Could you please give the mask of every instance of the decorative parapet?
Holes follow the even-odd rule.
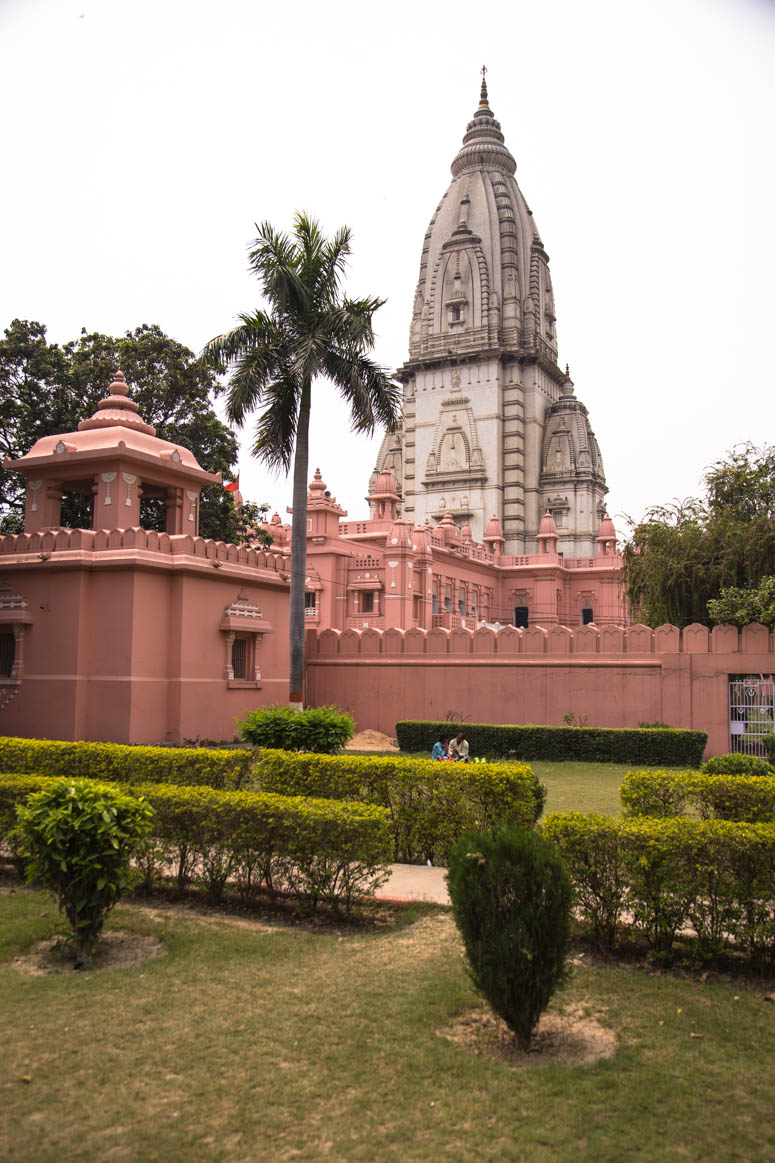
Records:
[[[14,556],[37,557],[46,561],[51,555],[82,553],[97,554],[103,552],[128,551],[149,553],[169,557],[185,556],[215,563],[242,565],[280,574],[288,574],[290,563],[288,556],[267,550],[249,548],[186,534],[175,535],[135,527],[127,529],[95,530],[60,528],[0,537],[0,561]]]
[[[775,635],[765,626],[753,623],[740,630],[732,626],[717,626],[711,631],[705,626],[694,624],[682,630],[669,624],[654,629],[642,625],[597,627],[593,625],[570,628],[563,626],[518,628],[508,625],[497,630],[485,626],[472,630],[462,627],[448,628],[435,625],[430,631],[418,628],[381,630],[374,628],[360,630],[349,628],[343,632],[327,629],[309,638],[309,658],[372,656],[436,657],[440,656],[490,658],[497,656],[521,656],[526,658],[579,656],[583,658],[621,656],[644,659],[667,654],[734,653],[749,655],[775,654]],[[741,668],[746,660],[741,656]]]

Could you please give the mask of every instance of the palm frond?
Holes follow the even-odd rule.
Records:
[[[256,423],[253,454],[266,462],[270,468],[288,472],[292,464],[301,392],[301,385],[287,369],[266,385],[263,396],[266,407]]]
[[[328,352],[323,362],[325,373],[338,387],[350,406],[352,414],[353,431],[372,434],[377,423],[391,431],[399,419],[401,404],[401,390],[382,368],[360,352],[351,349]]]
[[[246,351],[262,345],[270,345],[276,342],[276,322],[267,312],[257,311],[251,315],[240,314],[241,325],[209,341],[203,348],[202,355],[205,362],[221,374],[225,373],[231,363],[237,359]]]

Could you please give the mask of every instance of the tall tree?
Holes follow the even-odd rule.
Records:
[[[61,346],[47,342],[44,325],[15,319],[0,342],[0,458],[19,458],[42,436],[76,430],[79,421],[91,415],[107,393],[117,367],[123,370],[144,419],[155,426],[159,437],[190,448],[204,470],[231,475],[239,454],[236,436],[216,415],[212,397],[219,389],[214,373],[186,347],[163,333],[158,326],[143,325],[119,338],[83,331],[79,338]],[[241,518],[234,508],[232,495],[215,486],[203,489],[200,513],[201,536],[230,541],[244,540]],[[0,472],[0,533],[21,529],[24,503],[23,481],[16,473]],[[90,524],[89,499],[69,494],[63,503],[62,523],[76,527]],[[143,501],[143,525],[163,528],[164,516],[161,505]]]
[[[250,411],[262,409],[256,423],[253,453],[274,469],[288,472],[293,463],[293,505],[290,608],[291,702],[302,703],[304,662],[304,585],[306,570],[306,521],[309,468],[309,428],[313,383],[322,376],[334,383],[351,407],[352,429],[371,435],[377,423],[391,429],[399,418],[400,398],[398,386],[368,356],[374,344],[372,317],[384,301],[377,298],[350,299],[341,292],[341,282],[350,248],[350,229],[342,228],[328,241],[316,221],[301,213],[295,216],[292,236],[276,232],[269,222],[262,223],[249,258],[251,270],[257,275],[268,308],[239,316],[239,326],[209,342],[204,353],[218,372],[232,371],[226,397],[229,420],[242,425]]]
[[[681,627],[693,622],[708,624],[742,603],[741,591],[758,590],[766,577],[775,573],[775,446],[756,447],[749,443],[738,447],[708,469],[705,476],[706,498],[692,498],[679,505],[653,507],[635,527],[624,552],[623,580],[629,604],[638,618],[652,626],[668,621]],[[722,605],[716,604],[723,591],[735,590]]]

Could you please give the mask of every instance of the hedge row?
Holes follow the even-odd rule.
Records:
[[[649,766],[699,766],[707,741],[707,733],[672,728],[624,729],[585,727],[558,727],[523,725],[500,725],[469,723],[462,725],[424,721],[401,721],[396,724],[397,740],[402,751],[429,751],[442,734],[450,736],[458,729],[462,729],[471,746],[471,756],[513,756],[521,760],[574,760],[578,761],[643,764]]]
[[[251,792],[137,783],[130,788],[132,795],[142,796],[154,810],[151,838],[145,845],[138,861],[146,888],[171,869],[181,890],[192,882],[204,888],[213,903],[219,900],[230,880],[247,901],[263,890],[274,900],[278,893],[288,894],[314,909],[321,901],[350,912],[355,897],[372,894],[386,879],[393,847],[387,811],[374,805]],[[16,805],[51,783],[51,776],[0,775],[0,841],[10,842],[11,854],[18,860],[9,832],[14,825]]]
[[[262,789],[288,795],[308,795],[334,799],[346,799],[381,805],[388,810],[393,833],[393,859],[408,862],[431,859],[435,863],[444,863],[448,851],[464,832],[493,825],[502,820],[532,827],[542,812],[546,792],[528,764],[470,764],[392,757],[329,756],[262,749],[254,766],[254,777]]]
[[[775,776],[712,775],[694,772],[629,771],[620,788],[620,800],[627,816],[668,818],[685,815],[689,811],[703,819],[717,819],[748,822],[775,823]]]
[[[237,749],[175,748],[125,745],[94,742],[67,742],[0,737],[0,772],[15,772],[72,778],[91,778],[112,782],[147,782],[237,790],[245,785],[253,757],[250,751]]]
[[[597,944],[611,951],[630,928],[643,934],[656,956],[669,957],[678,932],[690,927],[697,935],[696,951],[701,960],[713,961],[732,943],[751,958],[775,957],[775,825],[709,820],[634,818],[621,820],[605,816],[570,813],[549,815],[543,826],[544,834],[557,844],[572,877],[577,915],[588,925]]]

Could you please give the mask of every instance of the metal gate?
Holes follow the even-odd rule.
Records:
[[[729,711],[730,751],[762,757],[766,757],[761,737],[772,732],[775,706],[775,677],[771,675],[731,675],[729,683]]]

